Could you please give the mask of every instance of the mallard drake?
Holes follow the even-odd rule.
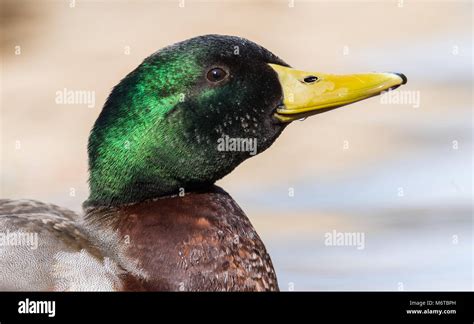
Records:
[[[240,37],[208,35],[190,39],[159,50],[147,58],[112,90],[90,134],[88,146],[90,197],[83,203],[84,215],[80,216],[66,209],[32,200],[0,200],[0,290],[67,290],[267,291],[278,291],[277,277],[270,258],[262,241],[245,214],[229,194],[213,184],[248,158],[266,150],[292,121],[320,113],[373,96],[406,83],[406,77],[398,73],[372,73],[341,76],[295,70],[282,60],[261,46]]]

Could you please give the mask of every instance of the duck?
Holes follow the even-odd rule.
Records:
[[[55,205],[28,199],[0,199],[0,290],[57,291],[278,291],[279,287],[274,266],[262,240],[243,210],[225,190],[214,183],[231,172],[244,160],[266,151],[292,122],[372,97],[405,84],[408,79],[401,73],[368,73],[339,75],[297,70],[262,46],[241,37],[221,35],[204,35],[185,40],[159,50],[148,57],[113,88],[90,132],[88,146],[90,195],[84,203],[82,215]]]

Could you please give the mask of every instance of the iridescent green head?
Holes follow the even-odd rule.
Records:
[[[160,50],[149,57],[114,88],[92,130],[89,141],[90,195],[87,205],[114,205],[134,202],[165,195],[178,194],[180,190],[190,191],[207,187],[230,172],[244,160],[268,148],[278,136],[285,126],[272,115],[282,100],[282,91],[277,74],[267,63],[288,66],[277,57],[259,45],[239,37],[209,35],[194,38]]]

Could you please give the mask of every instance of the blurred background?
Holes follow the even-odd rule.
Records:
[[[194,36],[211,33],[237,35],[253,40],[270,50],[298,69],[335,73],[402,71],[410,81],[399,90],[408,95],[419,96],[419,102],[387,102],[377,97],[292,124],[270,149],[244,163],[218,183],[231,194],[246,212],[266,244],[274,263],[282,290],[473,290],[472,157],[472,1],[195,1],[1,1],[0,22],[1,85],[1,176],[0,197],[5,198],[30,198],[58,204],[80,212],[82,203],[88,195],[86,146],[89,131],[112,87],[147,56],[162,47]],[[56,104],[56,92],[65,89],[95,91],[95,106],[90,108],[85,104]],[[325,244],[325,235],[334,231],[342,233],[363,233],[365,240],[363,250],[351,245],[329,246]]]

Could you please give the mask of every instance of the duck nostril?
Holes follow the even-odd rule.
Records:
[[[318,77],[314,76],[308,76],[304,78],[304,82],[307,83],[313,83],[317,81],[318,79]]]

